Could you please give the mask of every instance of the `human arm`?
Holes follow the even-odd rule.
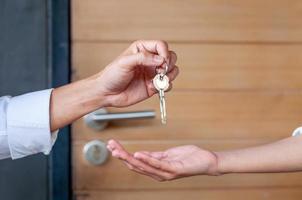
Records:
[[[272,143],[254,147],[236,150],[217,152],[218,160],[218,165],[217,169],[221,174],[230,173],[254,173],[289,172],[302,171],[302,139],[301,135],[296,137],[291,137],[278,141]]]
[[[149,40],[145,41],[136,41],[102,71],[86,79],[58,88],[53,90],[51,101],[51,130],[55,130],[64,126],[90,112],[102,107],[122,107],[129,106],[149,98],[157,92],[152,84],[152,80],[155,75],[155,67],[165,65],[168,61],[169,67],[167,75],[172,82],[178,74],[178,69],[175,65],[177,58],[175,53],[169,50],[167,43],[162,41],[156,41]]]
[[[0,98],[0,159],[11,157],[15,159],[41,152],[48,155],[56,139],[57,130],[69,124],[75,120],[88,113],[102,107],[122,107],[131,105],[144,100],[152,96],[156,92],[151,81],[155,74],[155,67],[161,66],[168,62],[169,68],[167,75],[172,82],[178,74],[178,69],[175,65],[177,57],[174,52],[169,50],[167,43],[160,41],[147,41],[136,41],[117,58],[100,72],[88,78],[54,89],[40,91],[14,97],[7,96]]]
[[[261,173],[284,172],[293,172],[302,170],[302,136],[298,136],[284,139],[273,143],[248,148],[226,151],[214,152],[192,145],[182,146],[173,148],[160,152],[154,152],[142,151],[132,154],[126,151],[118,142],[111,140],[108,144],[108,148],[112,153],[112,155],[124,161],[128,167],[128,168],[141,174],[149,176],[157,180],[162,181],[177,179],[190,176],[201,175],[221,175],[231,173]]]

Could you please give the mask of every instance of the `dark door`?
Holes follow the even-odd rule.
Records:
[[[39,90],[49,87],[48,45],[47,0],[0,0],[0,96],[7,95],[17,95],[32,91]],[[10,159],[0,160],[0,199],[7,200],[17,200],[21,199],[34,200],[44,200],[48,199],[48,157],[40,154],[13,161]]]

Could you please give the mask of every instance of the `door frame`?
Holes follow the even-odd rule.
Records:
[[[49,42],[48,40],[49,70],[51,84],[50,82],[51,87],[56,87],[70,83],[71,71],[70,62],[71,64],[70,51],[70,15],[70,0],[47,0],[48,10],[48,34]],[[49,200],[68,200],[72,199],[71,174],[71,138],[70,134],[71,128],[68,126],[61,129],[49,159]]]

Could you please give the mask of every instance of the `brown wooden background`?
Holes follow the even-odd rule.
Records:
[[[285,174],[269,174],[229,175],[221,177],[195,177],[167,183],[157,183],[147,178],[139,176],[129,171],[118,160],[110,159],[104,166],[94,167],[89,165],[83,160],[82,152],[83,144],[94,139],[106,140],[113,138],[120,140],[132,151],[139,150],[157,150],[183,144],[196,144],[208,149],[217,150],[244,147],[268,142],[289,136],[293,130],[302,123],[302,1],[297,0],[160,0],[72,0],[72,24],[73,80],[84,78],[99,71],[118,55],[133,41],[139,39],[162,39],[168,41],[171,48],[177,52],[181,73],[174,85],[174,90],[167,96],[168,116],[168,126],[161,126],[159,119],[151,120],[114,122],[103,132],[96,132],[90,129],[80,120],[73,125],[73,188],[75,196],[79,199],[91,200],[122,199],[128,200],[145,199],[212,199],[302,199],[302,173]],[[122,110],[132,110],[158,109],[158,98],[154,97],[145,102]],[[111,109],[113,113],[122,109]]]

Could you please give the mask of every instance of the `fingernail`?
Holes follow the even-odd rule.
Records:
[[[164,58],[160,56],[156,55],[154,57],[154,61],[160,63],[162,63]]]

